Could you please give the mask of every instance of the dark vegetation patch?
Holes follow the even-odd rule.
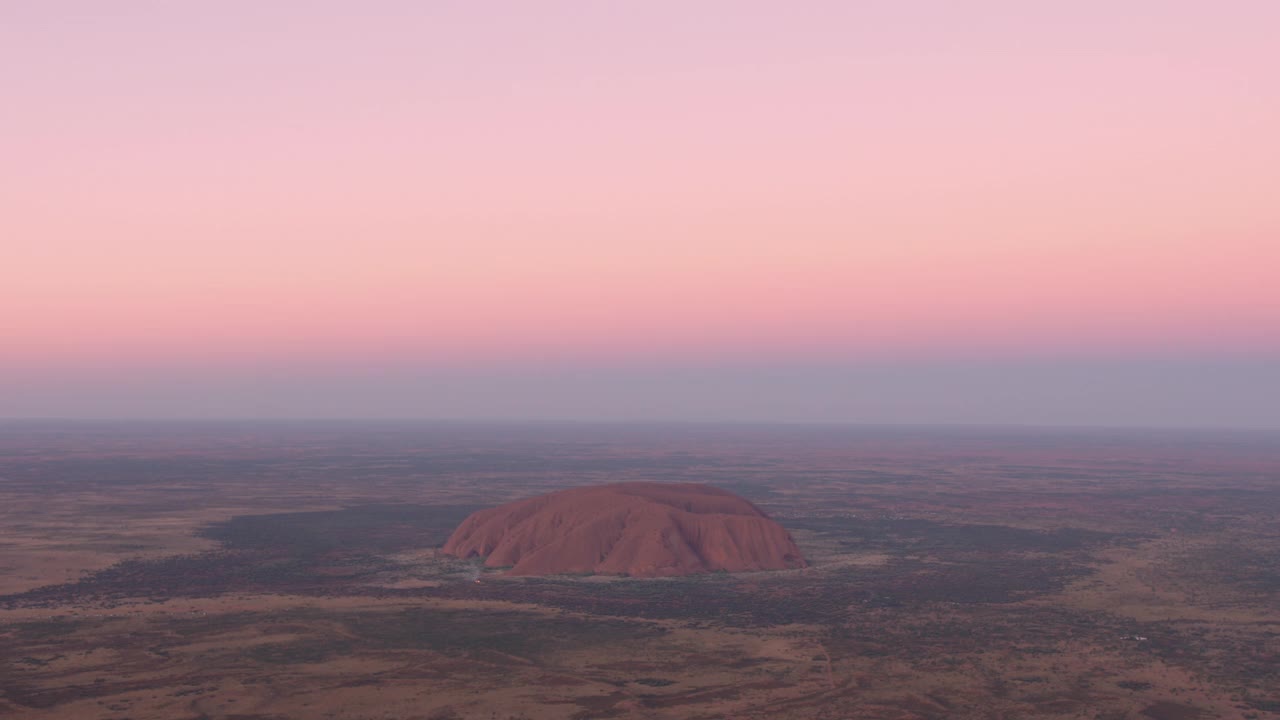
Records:
[[[1148,706],[1141,711],[1142,715],[1155,720],[1197,720],[1205,715],[1204,711],[1191,705],[1169,701],[1161,701]]]
[[[675,684],[676,681],[660,678],[654,678],[647,677],[635,679],[631,682],[650,687],[665,687]]]
[[[361,642],[377,648],[427,650],[448,654],[461,654],[488,651],[529,659],[562,651],[608,644],[634,642],[663,635],[668,631],[660,626],[649,623],[603,619],[586,620],[566,617],[547,617],[517,612],[482,612],[427,609],[412,609],[394,613],[376,613],[353,616],[345,619],[344,624]]]
[[[242,516],[208,527],[202,534],[221,543],[222,547],[213,551],[155,559],[124,561],[74,583],[41,587],[22,594],[0,597],[0,605],[40,606],[146,597],[159,601],[172,597],[206,597],[231,592],[276,592],[327,594],[346,589],[392,566],[385,554],[440,545],[475,506],[370,505],[331,511]]]
[[[442,544],[462,520],[478,508],[474,506],[366,505],[331,511],[239,516],[206,528],[200,535],[220,542],[224,548],[233,551],[252,551],[278,557],[305,559],[336,555],[391,553],[413,548],[428,548]]]
[[[1269,548],[1251,547],[1239,542],[1220,543],[1208,549],[1192,560],[1208,571],[1216,581],[1245,591],[1266,594],[1280,593],[1280,548]]]
[[[825,648],[835,657],[892,657],[912,662],[927,668],[942,667],[959,659],[981,658],[996,647],[1015,656],[1050,657],[1060,654],[1062,642],[1087,640],[1104,647],[1115,644],[1125,628],[1116,618],[1105,614],[1085,613],[1056,608],[1021,605],[1017,606],[978,606],[958,608],[947,616],[922,615],[908,608],[883,608],[866,611],[853,622],[828,626],[823,641]],[[1049,682],[1049,678],[1037,674],[1001,678],[1002,692],[1009,690],[1009,683],[1032,686]]]
[[[1059,553],[1086,549],[1117,539],[1118,535],[1076,528],[1064,528],[1053,530],[1032,530],[1000,525],[974,524],[950,524],[915,518],[828,518],[789,519],[786,524],[791,529],[809,530],[838,540],[842,546],[899,554],[928,554],[946,558],[977,554],[1042,553]]]
[[[81,621],[66,619],[52,619],[50,620],[39,620],[19,623],[9,626],[18,640],[35,642],[58,639],[71,635],[84,625]]]
[[[246,653],[249,658],[261,663],[276,665],[302,664],[323,662],[337,656],[350,655],[352,644],[345,640],[337,640],[316,638],[287,643],[274,643],[255,646]]]
[[[1145,639],[1139,643],[1142,651],[1156,656],[1168,663],[1197,668],[1207,676],[1244,683],[1246,687],[1265,688],[1280,687],[1280,647],[1276,642],[1277,635],[1273,632],[1247,627],[1224,628],[1210,623],[1166,621],[1162,622],[1134,623],[1125,632],[1124,637],[1140,636]]]
[[[1133,691],[1139,691],[1148,690],[1153,687],[1152,683],[1143,681],[1121,681],[1116,684],[1121,688]]]

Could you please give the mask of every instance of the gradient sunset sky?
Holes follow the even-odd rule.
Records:
[[[1280,427],[1280,2],[1233,0],[984,0],[580,2],[60,2],[0,2],[0,417],[370,417],[1002,423]]]

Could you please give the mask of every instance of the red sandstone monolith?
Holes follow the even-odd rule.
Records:
[[[735,572],[800,568],[807,564],[788,532],[743,497],[707,485],[633,482],[575,488],[522,500],[474,513],[457,528],[441,550],[460,558],[483,557],[488,567],[509,567],[508,575],[604,574],[646,577],[671,576],[720,571]]]

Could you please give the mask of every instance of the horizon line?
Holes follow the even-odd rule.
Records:
[[[201,417],[179,416],[119,417],[0,416],[0,424],[43,423],[255,423],[272,424],[295,423],[390,424],[491,425],[707,426],[774,427],[936,429],[1047,430],[1241,432],[1280,433],[1280,426],[1166,424],[1162,425],[1136,424],[1005,423],[973,422],[890,422],[818,420],[661,419],[657,418],[641,419],[494,417],[477,418],[463,417],[306,417],[284,416],[253,417],[233,416]]]

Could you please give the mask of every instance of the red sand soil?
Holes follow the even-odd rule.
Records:
[[[719,571],[738,572],[805,567],[805,559],[787,531],[748,501],[724,490],[704,485],[635,482],[576,488],[522,500],[474,513],[461,524],[444,545],[442,552],[464,558],[482,556],[489,567],[508,567],[511,575],[604,574],[646,577],[672,576]]]

